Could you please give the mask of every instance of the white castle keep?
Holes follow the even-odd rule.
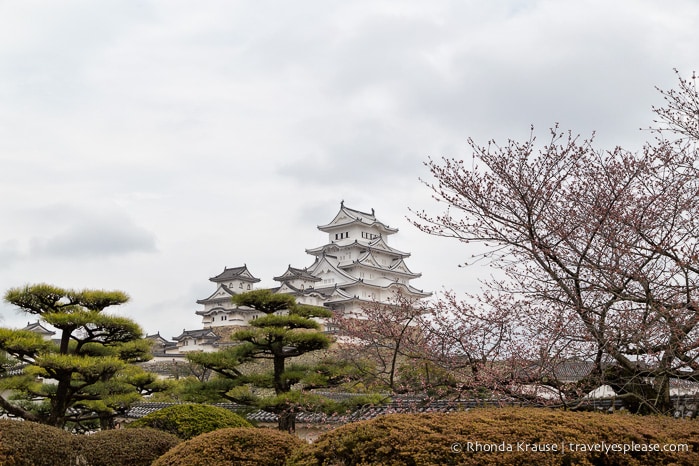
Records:
[[[313,257],[313,263],[305,268],[288,267],[284,273],[273,279],[281,284],[271,291],[292,294],[299,303],[321,306],[350,315],[361,317],[363,308],[374,303],[389,303],[396,293],[419,300],[432,294],[412,287],[410,281],[422,275],[412,272],[404,262],[411,254],[390,247],[388,243],[389,236],[397,233],[398,229],[392,228],[376,219],[373,209],[368,213],[348,208],[341,202],[339,211],[329,224],[318,226],[319,230],[328,234],[328,243],[305,251]],[[224,326],[244,326],[262,315],[252,309],[232,304],[231,297],[235,294],[255,289],[254,285],[260,281],[244,266],[225,269],[218,275],[209,279],[217,285],[214,294],[197,302],[205,307],[195,313],[202,316],[202,325],[205,329]]]

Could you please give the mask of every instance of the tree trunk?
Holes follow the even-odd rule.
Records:
[[[286,411],[279,414],[278,421],[278,429],[281,431],[285,431],[291,434],[295,433],[295,428],[296,412],[286,412]]]
[[[657,393],[656,403],[656,407],[659,412],[663,414],[671,414],[673,410],[673,405],[670,396],[670,378],[666,375],[659,375],[654,380],[654,387]]]
[[[273,384],[274,384],[275,394],[279,395],[279,394],[288,392],[289,388],[285,385],[287,384],[283,381],[283,375],[285,368],[285,361],[284,357],[279,355],[275,354],[273,361],[274,365]]]
[[[47,419],[46,424],[63,429],[65,422],[65,415],[68,408],[69,388],[70,380],[59,380],[57,385],[55,397],[51,402],[51,410]]]

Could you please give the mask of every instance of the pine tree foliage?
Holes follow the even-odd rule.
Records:
[[[129,364],[150,359],[150,343],[142,338],[142,329],[130,319],[105,313],[106,308],[126,303],[130,297],[120,291],[62,289],[45,283],[9,289],[4,300],[58,330],[56,340],[48,341],[37,333],[25,330],[0,329],[0,348],[6,355],[0,376],[0,408],[10,415],[63,428],[68,424],[78,430],[97,423],[103,428],[109,428],[114,416],[146,393],[159,389],[155,377]]]
[[[331,311],[320,307],[297,304],[293,296],[273,293],[269,290],[255,290],[232,297],[236,304],[257,310],[265,315],[251,321],[250,327],[236,331],[232,336],[235,345],[217,352],[188,354],[190,361],[213,370],[222,378],[204,384],[206,388],[215,385],[219,395],[228,400],[261,408],[279,414],[279,429],[293,431],[295,414],[300,411],[332,410],[337,408],[338,404],[326,398],[310,393],[308,389],[328,386],[338,383],[347,376],[348,366],[325,362],[317,364],[287,364],[290,359],[328,348],[332,342],[331,337],[321,331],[320,324],[314,319],[331,317]],[[250,370],[250,363],[261,360],[267,362],[268,371]]]

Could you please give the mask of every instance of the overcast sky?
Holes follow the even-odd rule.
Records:
[[[322,245],[328,237],[315,228],[331,220],[343,199],[348,207],[369,211],[400,232],[389,239],[393,246],[412,253],[407,266],[423,275],[413,285],[429,291],[473,291],[486,270],[458,267],[472,252],[463,245],[420,233],[406,219],[409,207],[440,212],[419,180],[428,176],[423,165],[428,156],[468,158],[467,137],[483,142],[527,137],[531,123],[543,137],[555,122],[584,136],[597,131],[597,148],[639,148],[648,134],[638,130],[652,123],[651,106],[662,104],[655,86],[668,89],[676,84],[675,67],[686,77],[699,68],[699,2],[692,0],[329,1],[82,1],[0,1],[0,290],[40,282],[75,288],[121,289],[133,300],[114,312],[134,318],[148,332],[171,338],[186,329],[201,328],[196,300],[209,296],[216,286],[207,280],[227,267],[245,264],[267,286],[290,265],[303,268],[313,262],[304,249]],[[19,327],[34,319],[2,303],[0,326]]]

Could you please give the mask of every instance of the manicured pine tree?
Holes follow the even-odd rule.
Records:
[[[224,398],[241,403],[256,406],[278,414],[278,429],[294,432],[296,412],[306,409],[314,409],[331,401],[305,391],[292,389],[296,383],[303,382],[305,388],[326,386],[340,381],[342,368],[326,364],[313,367],[287,364],[290,360],[311,352],[327,349],[332,344],[332,338],[321,331],[320,324],[313,318],[328,318],[332,315],[330,311],[321,307],[298,304],[292,295],[274,293],[269,290],[256,290],[233,296],[233,300],[236,304],[254,309],[266,315],[252,320],[249,327],[233,332],[232,339],[239,344],[218,352],[188,354],[190,361],[211,369],[224,378],[212,381]],[[244,363],[260,359],[272,361],[272,373],[251,373],[241,367]],[[274,396],[260,397],[252,394],[250,387],[274,389]]]
[[[108,428],[117,411],[140,399],[140,392],[153,389],[157,381],[130,364],[150,359],[150,342],[142,338],[142,329],[130,319],[107,314],[103,311],[108,307],[126,303],[130,297],[119,291],[65,289],[45,284],[38,284],[9,289],[4,296],[4,300],[58,330],[58,342],[45,340],[41,335],[31,331],[0,328],[0,350],[4,351],[7,357],[0,372],[0,408],[9,414],[28,420],[64,428],[67,423],[100,422],[102,428]]]

